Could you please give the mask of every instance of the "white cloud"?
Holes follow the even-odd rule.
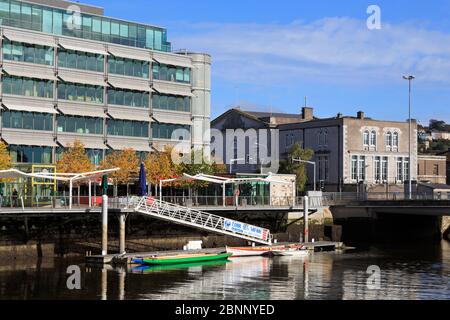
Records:
[[[401,75],[410,72],[415,74],[420,81],[446,84],[450,83],[450,34],[436,31],[432,31],[413,25],[402,25],[384,24],[381,30],[367,30],[366,21],[347,18],[326,18],[310,23],[298,21],[286,24],[193,24],[184,26],[183,34],[171,35],[171,40],[177,48],[185,48],[207,52],[213,56],[214,66],[214,75],[229,80],[243,83],[266,82],[289,83],[302,78],[314,82],[337,83],[362,83],[366,82],[383,84],[401,81]]]

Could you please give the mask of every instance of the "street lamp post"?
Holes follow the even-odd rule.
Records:
[[[412,127],[411,110],[411,88],[412,82],[415,78],[415,76],[411,75],[407,76],[403,76],[403,79],[408,81],[409,85],[409,115],[408,119],[409,123],[409,151],[408,172],[409,170],[408,179],[409,186],[408,193],[408,197],[411,201],[412,197],[412,144],[411,131]]]
[[[292,161],[295,162],[305,163],[308,164],[313,165],[314,169],[314,191],[316,191],[316,163],[311,161],[301,160],[303,159],[297,159],[293,158]]]

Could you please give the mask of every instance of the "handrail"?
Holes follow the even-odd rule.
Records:
[[[134,211],[160,219],[179,224],[196,228],[239,238],[266,245],[270,245],[272,240],[270,230],[223,217],[198,210],[159,200],[152,197],[142,197],[136,206]]]

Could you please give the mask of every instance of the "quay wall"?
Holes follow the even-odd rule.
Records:
[[[442,218],[442,224],[441,231],[444,239],[448,241],[450,241],[450,217],[448,216],[446,216]]]
[[[85,215],[76,217],[68,215],[52,216],[46,217],[20,217],[8,218],[0,217],[0,260],[13,258],[30,257],[76,256],[90,254],[95,255],[101,253],[101,218],[97,215]],[[134,214],[130,214],[126,222],[126,252],[145,252],[165,250],[180,250],[189,240],[202,240],[205,248],[223,247],[227,245],[237,246],[248,245],[247,241],[231,237],[216,235]],[[258,215],[241,213],[228,216],[231,218],[270,229],[279,242],[298,241],[303,229],[302,225],[287,226],[287,214]],[[119,253],[119,220],[114,214],[110,214],[108,224],[108,253]],[[317,240],[341,240],[324,236],[329,227],[313,222],[310,228],[310,235]]]

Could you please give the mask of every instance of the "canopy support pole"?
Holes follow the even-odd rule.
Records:
[[[223,183],[222,188],[222,193],[223,203],[223,207],[226,207],[226,183]]]
[[[88,194],[89,198],[88,202],[89,204],[89,208],[93,207],[92,206],[92,192],[91,194],[92,190],[91,192],[92,183],[90,179],[89,181],[88,185],[89,184],[88,188],[89,188]]]
[[[160,201],[162,201],[162,180],[160,180],[159,191],[160,194],[159,195]]]
[[[70,179],[69,184],[69,209],[72,209],[72,195],[73,187],[73,183],[72,179]]]

